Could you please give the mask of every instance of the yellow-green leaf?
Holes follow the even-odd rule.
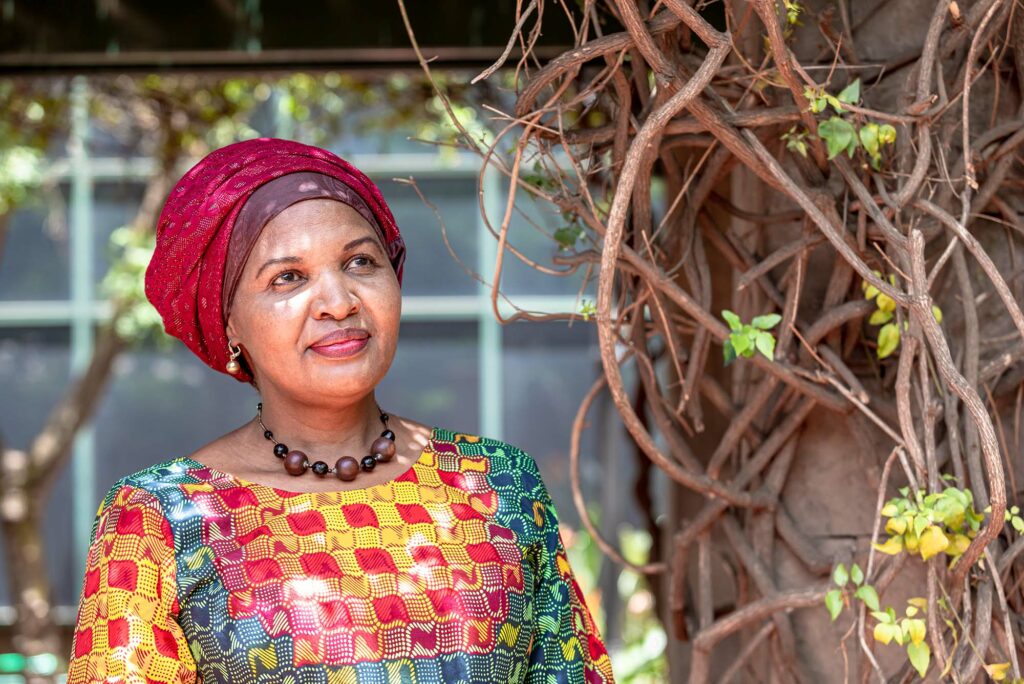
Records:
[[[949,540],[945,533],[937,526],[933,525],[929,525],[920,536],[920,549],[922,559],[926,560],[945,550],[950,544]]]
[[[930,660],[930,648],[925,641],[920,643],[910,643],[907,647],[907,652],[911,663],[923,679],[927,672]]]
[[[940,308],[936,305],[932,305],[932,311],[937,323],[942,323],[942,312]]]
[[[826,593],[825,600],[825,604],[833,621],[838,617],[841,612],[843,607],[843,603],[841,591],[838,589],[834,589]]]
[[[891,322],[883,326],[879,332],[877,354],[878,358],[882,359],[887,357],[893,353],[899,344],[900,334],[897,325]]]
[[[876,550],[889,555],[895,555],[901,552],[904,546],[902,536],[892,536],[885,542],[881,544],[876,543],[873,545]]]
[[[967,550],[972,540],[967,536],[963,534],[955,534],[953,537],[949,546],[945,551],[949,556],[958,556],[963,554]]]
[[[896,625],[879,622],[875,627],[873,631],[873,636],[875,640],[887,645],[901,633],[900,628]]]
[[[927,612],[927,599],[923,597],[914,597],[908,599],[907,603],[924,611]]]
[[[1011,663],[1007,662],[1005,663],[996,663],[988,665],[985,665],[985,669],[989,676],[995,681],[1005,681]]]
[[[890,321],[893,317],[893,313],[890,311],[884,311],[880,309],[876,309],[869,318],[869,324],[874,325],[881,325]]]
[[[926,633],[926,626],[924,620],[918,619],[907,619],[904,621],[905,627],[905,633],[911,642],[916,644],[921,642],[925,639]]]
[[[896,305],[895,301],[890,297],[884,293],[880,293],[876,299],[876,304],[881,311],[891,312],[895,311]]]
[[[855,597],[860,599],[872,611],[878,611],[880,608],[880,602],[876,591],[873,586],[866,584],[859,587],[855,593]]]
[[[901,517],[893,517],[888,520],[885,527],[886,532],[895,535],[901,535],[906,531],[907,525],[906,520]]]

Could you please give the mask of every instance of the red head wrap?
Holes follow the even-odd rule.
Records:
[[[162,318],[167,333],[180,339],[211,368],[225,373],[229,354],[222,297],[230,238],[238,216],[249,197],[261,186],[284,175],[302,172],[313,172],[334,178],[352,190],[371,212],[378,230],[382,233],[389,259],[401,285],[405,255],[405,246],[390,210],[376,185],[358,169],[331,152],[320,148],[282,139],[260,138],[232,144],[213,151],[194,166],[178,181],[166,201],[158,221],[155,250],[145,275],[145,294]],[[233,376],[244,383],[252,380],[244,370]]]

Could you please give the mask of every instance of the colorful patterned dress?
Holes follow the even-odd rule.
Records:
[[[507,442],[436,428],[417,462],[389,482],[343,492],[297,493],[243,481],[184,456],[147,468],[116,483],[100,506],[89,552],[67,684],[93,682],[350,684],[566,683],[613,683],[610,661],[566,558],[555,511],[533,458]]]

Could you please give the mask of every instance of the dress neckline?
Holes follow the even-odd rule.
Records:
[[[237,476],[212,467],[189,456],[182,456],[178,460],[191,468],[201,469],[207,471],[216,478],[227,480],[236,486],[248,489],[270,491],[281,497],[291,498],[312,495],[343,495],[351,493],[365,492],[391,485],[427,460],[428,454],[435,454],[435,440],[440,429],[438,426],[432,426],[425,446],[416,459],[406,470],[383,482],[363,487],[350,488],[342,490],[304,491],[294,491],[243,479]]]

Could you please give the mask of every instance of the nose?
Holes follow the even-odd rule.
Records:
[[[341,320],[358,311],[360,306],[360,300],[350,287],[343,273],[330,271],[322,273],[318,280],[312,300],[312,313],[314,318],[318,320],[327,317]]]

